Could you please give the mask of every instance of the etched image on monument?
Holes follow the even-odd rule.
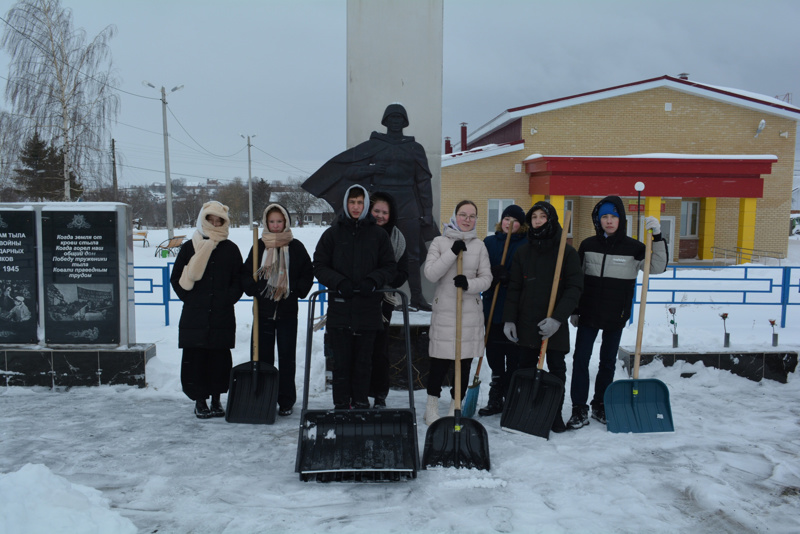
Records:
[[[386,107],[381,122],[387,129],[386,133],[373,131],[368,140],[333,157],[303,183],[302,187],[315,196],[326,200],[337,213],[341,212],[344,193],[353,184],[363,185],[369,192],[381,191],[391,194],[396,200],[398,207],[397,226],[405,237],[408,255],[410,302],[411,306],[422,311],[432,311],[422,292],[420,264],[427,252],[426,243],[440,234],[433,218],[433,196],[431,184],[431,173],[424,148],[414,138],[403,134],[403,129],[409,125],[408,113],[401,103],[393,103]]]
[[[80,212],[55,210],[42,212],[42,233],[45,339],[48,344],[119,344],[120,334],[118,264],[118,245],[116,241],[116,212],[90,211]]]
[[[36,280],[37,275],[36,252],[35,212],[27,210],[0,210],[0,344],[29,344],[37,342],[38,312],[37,304],[38,300]]]

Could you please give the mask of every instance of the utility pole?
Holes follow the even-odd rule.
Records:
[[[240,138],[241,137],[247,140],[248,158],[248,179],[249,201],[249,217],[248,228],[252,228],[254,223],[253,214],[253,201],[252,184],[251,161],[251,137],[256,137],[256,135],[246,135],[240,134]]]
[[[164,86],[161,86],[162,117],[163,121],[164,150],[165,166],[165,177],[166,183],[165,192],[166,210],[168,237],[171,240],[174,236],[172,201],[172,188],[170,172],[168,139],[167,118],[167,110],[166,91]],[[142,84],[156,89],[156,86],[144,80]],[[171,93],[183,88],[182,84],[171,89]]]
[[[112,166],[113,201],[115,202],[118,201],[118,187],[116,167],[115,152],[115,141],[112,137],[111,144]]]

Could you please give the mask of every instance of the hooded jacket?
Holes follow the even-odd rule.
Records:
[[[311,259],[303,244],[298,239],[292,239],[288,245],[289,257],[288,261],[289,277],[289,294],[286,298],[276,301],[261,295],[267,284],[265,279],[254,280],[253,273],[253,247],[241,268],[241,280],[244,293],[250,296],[258,296],[258,311],[260,319],[278,319],[286,317],[298,317],[298,300],[307,296],[313,284],[314,275]],[[257,257],[262,259],[265,248],[264,241],[260,238],[257,242]],[[285,207],[283,211],[287,226],[291,228],[291,217]]]
[[[382,192],[374,192],[370,198],[370,204],[374,206],[377,201],[385,201],[389,206],[389,219],[387,223],[381,227],[386,232],[390,239],[397,264],[396,276],[386,285],[391,288],[398,288],[404,284],[408,279],[408,254],[406,248],[406,242],[402,233],[396,225],[398,219],[396,202],[393,196],[388,193]]]
[[[505,246],[507,234],[498,229],[494,235],[488,236],[483,240],[488,252],[491,265],[493,266],[501,264],[503,250]],[[512,233],[505,261],[503,265],[510,271],[514,255],[517,249],[527,242],[525,233]],[[503,323],[503,313],[506,297],[507,287],[501,286],[498,291],[492,321],[495,325]],[[483,293],[483,306],[485,319],[488,323],[495,287],[489,287],[491,288]]]
[[[592,212],[592,219],[597,235],[582,240],[578,252],[584,276],[584,289],[578,308],[573,312],[579,315],[579,326],[589,326],[594,328],[617,330],[623,328],[630,317],[638,271],[643,270],[646,248],[644,244],[628,236],[626,214],[622,200],[617,196],[608,196],[597,203]],[[666,270],[668,256],[666,243],[660,234],[654,234],[650,267],[651,274],[660,274]],[[607,202],[613,203],[619,215],[619,227],[613,235],[607,236],[602,228],[598,214],[600,206]]]
[[[336,293],[342,281],[349,280],[357,290],[363,280],[369,279],[376,288],[382,288],[391,282],[396,274],[396,263],[390,240],[386,232],[378,226],[370,213],[369,196],[365,188],[359,185],[353,185],[345,191],[343,201],[344,207],[333,225],[322,234],[314,253],[313,267],[316,278],[330,290],[327,327],[346,328],[354,330],[383,330],[383,324],[380,305],[383,293],[374,293],[364,296],[359,294],[347,299]],[[358,219],[353,220],[347,209],[347,196],[352,188],[360,188],[364,194],[364,209]]]
[[[236,325],[234,305],[242,295],[240,272],[242,261],[240,252],[236,244],[226,239],[219,242],[210,254],[201,278],[195,282],[190,290],[184,289],[180,283],[181,275],[195,252],[194,238],[183,244],[176,259],[170,279],[171,284],[176,294],[184,302],[179,324],[179,348],[235,348]],[[221,212],[206,202],[198,220],[198,239],[209,239],[199,230],[208,212],[223,217],[225,227],[230,226],[227,211]]]
[[[547,314],[562,231],[556,211],[548,202],[535,203],[525,216],[529,227],[528,242],[520,246],[513,256],[510,281],[508,286],[503,316],[504,322],[513,322],[517,326],[518,345],[539,350],[542,341],[537,324],[548,316]],[[561,327],[549,339],[548,348],[557,351],[569,352],[570,348],[569,332],[567,321],[578,302],[583,288],[583,276],[578,255],[574,248],[567,243],[565,250],[552,317],[561,323]],[[548,214],[547,229],[544,224],[539,231],[531,226],[531,216],[536,209],[541,209]]]

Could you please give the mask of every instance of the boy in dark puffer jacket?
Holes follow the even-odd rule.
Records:
[[[570,318],[571,325],[578,327],[573,358],[573,368],[571,384],[572,416],[567,424],[567,429],[577,429],[589,424],[587,403],[589,387],[589,366],[594,342],[600,330],[603,329],[599,369],[595,382],[595,391],[592,403],[592,417],[602,423],[606,423],[603,400],[606,388],[613,382],[617,353],[623,329],[630,316],[638,273],[644,267],[645,245],[627,235],[625,210],[621,199],[617,196],[608,196],[600,201],[593,210],[592,218],[597,234],[582,241],[578,251],[584,274],[584,290],[578,307]],[[645,217],[645,230],[653,230],[653,249],[649,271],[653,274],[663,273],[666,269],[668,255],[666,243],[662,238],[659,221],[654,217]]]

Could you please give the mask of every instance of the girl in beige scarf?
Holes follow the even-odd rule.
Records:
[[[211,254],[219,242],[226,240],[228,236],[230,223],[228,214],[229,208],[217,201],[209,201],[203,205],[197,220],[196,230],[192,238],[192,242],[195,252],[187,264],[182,274],[179,282],[180,286],[188,291],[194,287],[194,283],[200,280],[204,273]]]
[[[289,280],[289,243],[294,239],[288,222],[290,219],[285,209],[280,204],[270,204],[264,211],[262,218],[262,232],[261,239],[265,246],[257,274],[258,280],[266,280],[267,284],[261,295],[266,298],[278,301],[288,296],[290,291]],[[283,218],[283,231],[274,231],[270,229],[270,219],[272,219],[272,227],[277,230],[280,216]]]

